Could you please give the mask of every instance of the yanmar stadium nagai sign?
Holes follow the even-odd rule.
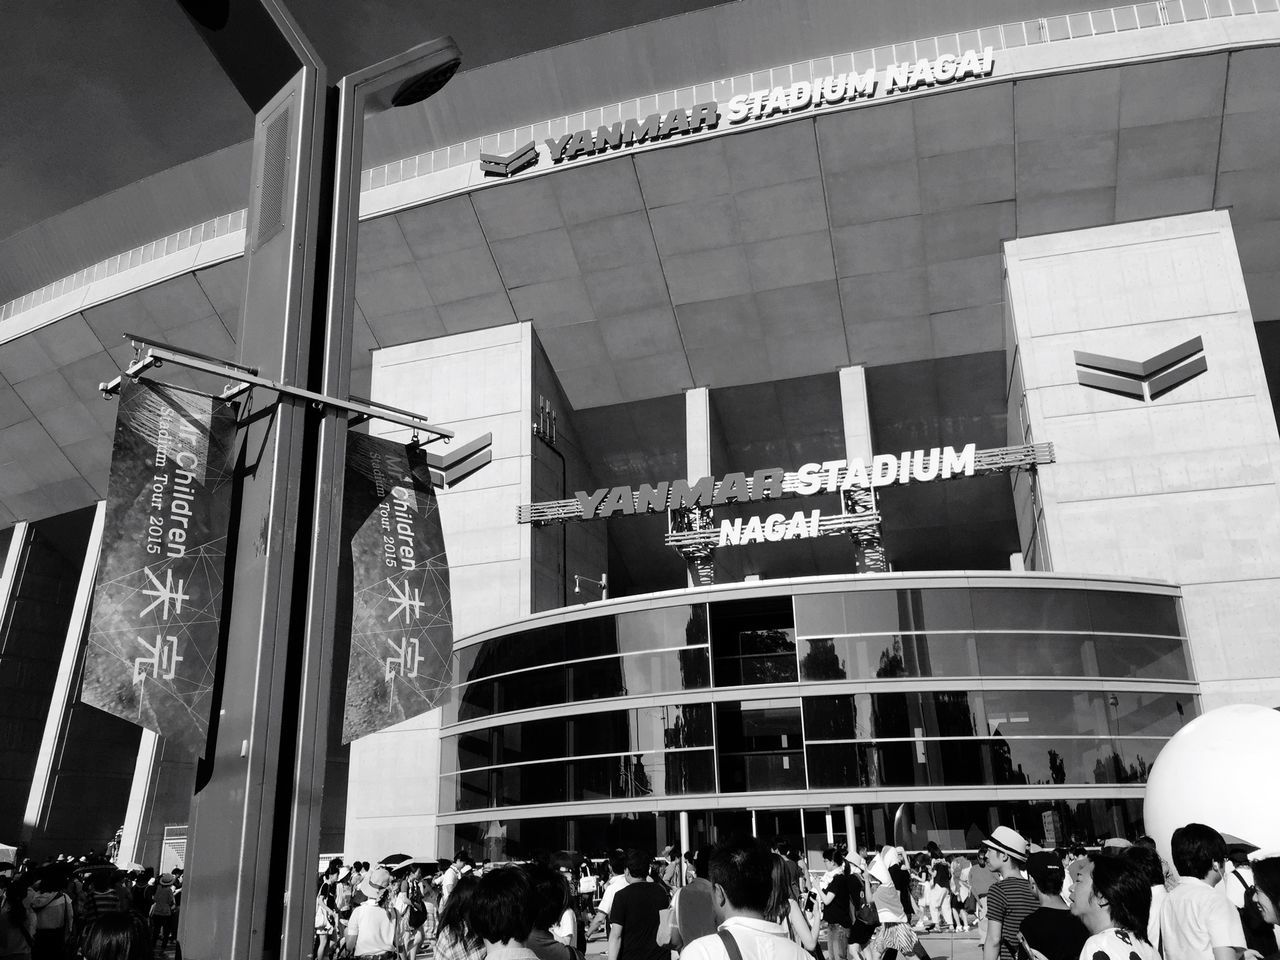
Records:
[[[958,451],[952,447],[874,456],[869,464],[859,459],[807,463],[792,474],[779,467],[756,470],[750,477],[745,473],[730,473],[718,480],[708,476],[694,481],[680,480],[641,484],[635,489],[625,486],[578,492],[574,495],[581,508],[579,519],[607,518],[615,514],[625,515],[697,507],[708,507],[778,498],[788,493],[803,496],[893,484],[973,475],[977,450],[975,444],[969,444]]]
[[[872,456],[869,461],[856,458],[807,463],[792,472],[778,466],[693,480],[681,479],[578,491],[572,499],[525,504],[518,508],[518,522],[537,525],[661,512],[669,513],[669,529],[665,540],[696,568],[701,580],[709,571],[710,556],[720,547],[839,535],[851,536],[858,547],[860,568],[885,570],[876,488],[1035,468],[1055,460],[1051,442],[981,450],[971,443],[959,448],[948,446]],[[716,507],[838,493],[840,512],[828,514],[812,509],[716,519]]]
[[[509,177],[536,167],[545,152],[552,164],[663,141],[679,136],[692,135],[870,99],[987,77],[994,72],[994,50],[990,46],[980,51],[971,49],[959,55],[945,54],[936,58],[892,64],[880,70],[872,67],[860,72],[849,71],[736,96],[723,103],[710,100],[644,116],[572,131],[545,139],[542,149],[532,139],[507,155],[481,154],[479,166],[486,176]]]

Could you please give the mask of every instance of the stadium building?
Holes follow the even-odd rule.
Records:
[[[1044,844],[1141,832],[1143,781],[1163,742],[1203,710],[1238,701],[1280,706],[1280,263],[1280,106],[1280,4],[1275,0],[1164,0],[1097,9],[1068,0],[931,5],[737,0],[540,43],[463,71],[433,100],[370,119],[360,205],[354,393],[429,416],[465,441],[491,433],[492,462],[439,494],[450,567],[455,635],[452,696],[441,709],[330,751],[324,848],[373,859],[392,849],[506,859],[545,849],[692,846],[743,831],[801,837],[812,852],[835,840],[964,848],[1001,822]],[[68,208],[0,243],[6,303],[0,311],[0,750],[0,840],[23,839],[36,854],[103,845],[123,822],[122,856],[156,866],[178,861],[199,769],[155,736],[76,701],[116,411],[98,392],[133,356],[124,333],[231,360],[242,325],[250,152],[231,138],[220,149]],[[221,389],[167,366],[155,378]]]

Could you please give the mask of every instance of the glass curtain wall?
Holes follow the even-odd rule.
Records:
[[[687,797],[695,810],[698,795],[743,795],[796,791],[938,787],[1142,784],[1162,744],[1199,710],[1193,689],[1141,689],[1154,683],[1190,679],[1176,597],[1115,591],[1033,587],[858,590],[688,603],[547,625],[464,647],[457,655],[458,684],[443,742],[442,813],[606,800]],[[599,701],[639,695],[662,703],[601,711]],[[974,680],[970,690],[927,689],[931,680]],[[909,804],[894,817],[933,822]],[[1064,808],[1054,815],[1065,825],[1087,822]],[[715,702],[715,690],[741,689],[740,698]],[[448,725],[479,727],[451,736]]]

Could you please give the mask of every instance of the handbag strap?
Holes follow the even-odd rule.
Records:
[[[743,956],[739,946],[731,933],[723,929],[719,929],[718,935],[724,945],[730,960],[743,960]]]

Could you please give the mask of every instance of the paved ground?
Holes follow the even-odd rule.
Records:
[[[933,960],[982,960],[982,948],[978,945],[976,932],[950,934],[921,934],[921,941]],[[602,957],[606,955],[606,941],[601,938],[588,943],[587,954],[588,958]]]

